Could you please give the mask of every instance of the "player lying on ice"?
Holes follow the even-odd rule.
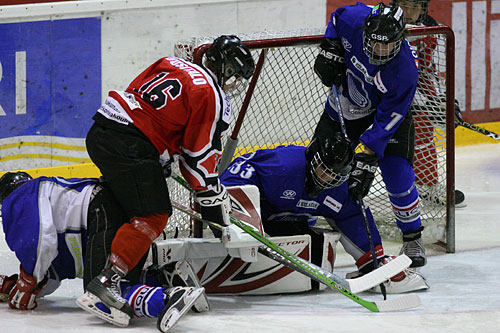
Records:
[[[266,236],[286,250],[308,259],[318,266],[331,271],[333,267],[336,243],[340,231],[340,240],[347,252],[355,259],[358,270],[355,274],[348,274],[350,278],[368,273],[373,269],[370,247],[360,207],[349,194],[347,180],[352,167],[354,153],[352,148],[338,132],[331,138],[314,140],[307,148],[293,145],[261,150],[236,158],[220,176],[220,180],[231,196],[233,215],[259,228],[262,223]],[[306,291],[317,287],[308,278],[262,256],[252,260],[248,253],[233,254],[229,251],[223,251],[223,247],[217,239],[204,239],[168,240],[156,242],[155,247],[161,264],[179,259],[190,259],[207,293],[232,294],[264,294]],[[428,285],[422,275],[411,269],[406,269],[385,283],[387,293],[398,293],[428,289]],[[393,258],[384,254],[380,236],[369,209],[366,209],[378,260],[382,265]],[[323,216],[334,231],[312,227],[318,218]],[[170,260],[165,260],[165,250],[169,255]],[[227,252],[236,258],[230,259]]]
[[[99,183],[97,179],[66,179],[58,177],[42,177],[33,179],[25,172],[9,173],[0,177],[0,198],[3,228],[7,244],[20,261],[20,273],[9,276],[0,275],[0,301],[8,301],[11,309],[28,310],[35,309],[40,298],[53,292],[59,287],[60,281],[66,279],[83,278],[84,287],[104,268],[111,246],[112,241],[125,216],[123,211],[109,189]],[[166,285],[167,277],[160,276],[153,279],[140,273],[146,258],[145,255],[136,267],[131,270],[119,286],[114,291],[125,298],[137,317],[158,317],[157,326],[162,332],[172,327],[191,307],[198,312],[208,311],[208,304],[204,293],[204,289],[192,282],[192,275],[189,264],[180,261],[176,267],[169,267],[159,273],[167,275],[170,282],[175,275],[185,281],[186,287],[174,287],[170,284]],[[105,312],[110,311],[103,303],[96,304]],[[149,284],[151,281],[161,281],[162,283]],[[146,276],[149,286],[144,284]]]

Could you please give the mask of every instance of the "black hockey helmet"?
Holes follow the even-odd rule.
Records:
[[[6,172],[0,179],[0,203],[12,192],[20,186],[28,181],[34,179],[30,175],[25,172]]]
[[[405,19],[407,24],[421,24],[424,20],[427,15],[430,0],[391,0],[390,4],[393,6],[399,6],[403,10]]]
[[[305,188],[307,193],[310,197],[316,197],[323,190],[339,186],[347,180],[353,165],[354,151],[352,144],[340,133],[335,133],[333,136],[324,138],[315,138],[308,146],[306,150],[307,169],[306,172],[306,184]]]
[[[210,63],[210,69],[214,70],[220,84],[222,88],[227,80],[233,77],[240,77],[248,80],[252,75],[255,69],[255,63],[250,51],[237,36],[231,35],[222,35],[214,40],[213,44],[210,47],[205,54],[207,59]]]
[[[399,53],[402,42],[404,38],[405,26],[405,21],[402,9],[396,6],[392,6],[379,3],[372,10],[370,14],[366,17],[363,29],[363,51],[368,56],[370,64],[377,65],[382,65],[395,57]]]

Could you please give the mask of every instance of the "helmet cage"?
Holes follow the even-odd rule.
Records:
[[[395,57],[399,53],[405,30],[405,22],[402,9],[396,6],[392,7],[381,3],[373,7],[370,14],[366,17],[363,29],[363,50],[369,59],[369,62],[374,65],[383,65]]]
[[[215,71],[215,74],[221,87],[225,88],[225,84],[230,78],[234,78],[234,82],[230,82],[229,87],[239,86],[235,83],[239,77],[248,80],[252,75],[255,69],[255,65],[254,60],[250,51],[237,36],[231,35],[224,35],[215,39],[212,45],[206,52],[206,56],[211,65],[210,67]]]
[[[410,21],[408,20],[408,16],[405,16],[405,20],[406,20],[408,24],[421,24],[424,20],[428,13],[429,3],[430,0],[391,0],[390,4],[394,6],[398,6],[403,9],[403,10],[406,14],[405,8],[417,9],[421,9],[418,17],[415,21]],[[404,4],[401,3],[404,2]]]
[[[313,181],[316,187],[323,189],[327,189],[337,187],[346,181],[349,177],[351,166],[347,167],[340,171],[336,171],[328,166],[322,159],[319,152],[316,152],[313,157],[311,161],[311,165],[309,169],[311,173]]]
[[[382,65],[386,63],[395,57],[399,53],[402,41],[402,39],[395,42],[386,43],[378,41],[372,39],[363,31],[363,50],[368,57],[369,61],[372,65]]]

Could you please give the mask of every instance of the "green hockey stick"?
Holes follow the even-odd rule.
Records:
[[[256,229],[244,222],[232,216],[230,218],[232,223],[244,231],[263,244],[259,248],[259,252],[266,256],[279,262],[286,266],[306,275],[311,278],[330,287],[364,307],[374,312],[384,312],[401,310],[413,308],[420,306],[421,302],[419,296],[415,294],[407,294],[395,299],[372,302],[361,298],[349,290],[340,283],[332,279],[333,274],[324,274],[328,273],[317,266],[283,249],[259,233]],[[220,224],[210,221],[204,220],[200,214],[172,200],[173,207],[215,228],[220,229]],[[185,179],[178,175],[173,174],[172,177],[183,186],[192,191],[189,187]]]

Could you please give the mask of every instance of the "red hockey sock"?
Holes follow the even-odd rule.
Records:
[[[127,223],[121,226],[117,232],[111,246],[111,256],[110,261],[125,272],[129,271],[136,266],[139,261],[150,247],[154,239],[158,237],[167,224],[168,216],[167,212],[143,217],[134,217]]]

